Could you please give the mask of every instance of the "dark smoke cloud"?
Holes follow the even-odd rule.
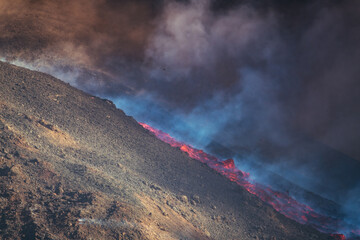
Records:
[[[360,184],[359,163],[347,156],[360,160],[360,110],[360,69],[357,65],[360,61],[360,2],[355,0],[344,1],[242,0],[225,1],[215,0],[164,1],[126,0],[118,1],[100,0],[56,1],[0,0],[0,56],[8,61],[52,74],[88,92],[113,99],[119,107],[139,120],[148,122],[198,147],[203,148],[216,142],[236,152],[238,160],[245,159],[266,165],[282,175],[313,191],[356,208]],[[331,151],[326,145],[342,152]]]
[[[86,81],[89,77],[78,77],[76,81],[68,79],[74,84],[83,87],[90,84],[89,90],[94,90],[99,87],[104,88],[111,84],[117,85],[119,77],[122,82],[127,78],[125,74],[132,62],[140,62],[143,57],[147,40],[154,27],[153,22],[159,11],[158,1],[132,1],[128,0],[116,1],[105,0],[49,1],[41,1],[19,0],[11,1],[1,0],[0,5],[1,56],[9,61],[15,60],[30,64],[35,68],[41,68],[41,70],[56,71],[60,77],[60,72],[82,75],[89,71],[100,77],[90,77],[90,82]],[[99,84],[96,79],[104,79]]]

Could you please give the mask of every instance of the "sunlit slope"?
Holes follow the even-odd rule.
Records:
[[[31,71],[0,62],[0,83],[1,181],[1,238],[6,239],[16,239],[24,237],[35,237],[41,239],[84,239],[104,237],[111,239],[280,239],[332,239],[310,227],[299,224],[274,211],[272,207],[264,203],[241,187],[233,183],[204,164],[190,158],[180,150],[162,142],[143,128],[132,118],[127,116],[110,102],[84,93],[48,75]]]

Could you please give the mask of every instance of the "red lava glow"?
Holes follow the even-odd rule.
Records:
[[[322,215],[316,212],[310,207],[297,201],[286,194],[282,192],[275,191],[264,185],[256,183],[250,178],[250,174],[242,171],[235,167],[234,159],[230,159],[222,161],[216,157],[178,141],[173,138],[168,134],[159,130],[155,129],[144,123],[138,123],[144,128],[151,132],[159,139],[164,142],[169,144],[173,147],[181,148],[180,150],[187,153],[190,157],[208,165],[210,167],[244,188],[249,192],[255,195],[263,201],[272,206],[277,211],[289,218],[294,220],[302,224],[307,224],[312,226],[322,232],[331,234],[336,240],[344,240],[346,239],[345,235],[337,233],[338,229],[342,229],[341,224],[337,219],[327,216]],[[359,230],[353,230],[352,233]]]
[[[331,234],[331,236],[333,236],[335,240],[346,240],[346,239],[345,235],[341,234]]]

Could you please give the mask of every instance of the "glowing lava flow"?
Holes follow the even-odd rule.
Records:
[[[169,144],[173,147],[176,147],[185,152],[192,158],[200,161],[206,164],[226,177],[231,181],[235,182],[239,185],[243,187],[249,192],[255,195],[265,202],[272,206],[277,211],[289,218],[294,220],[302,224],[307,224],[312,226],[322,232],[331,234],[336,240],[344,240],[346,239],[345,235],[338,233],[339,229],[342,229],[341,224],[337,219],[319,214],[310,207],[304,204],[298,202],[286,194],[284,193],[275,191],[264,185],[253,182],[250,178],[249,173],[244,172],[236,168],[233,158],[223,161],[211,155],[176,140],[169,135],[148,125],[143,123],[138,123],[143,127],[152,133],[159,139]]]

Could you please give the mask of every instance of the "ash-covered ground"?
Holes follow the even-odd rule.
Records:
[[[46,74],[32,71],[0,62],[1,150],[1,238],[7,239],[220,239],[334,239],[328,235],[320,233],[309,226],[299,224],[283,216],[240,187],[199,162],[190,158],[179,149],[173,148],[157,139],[142,127],[132,118],[127,116],[110,102],[84,93]]]

